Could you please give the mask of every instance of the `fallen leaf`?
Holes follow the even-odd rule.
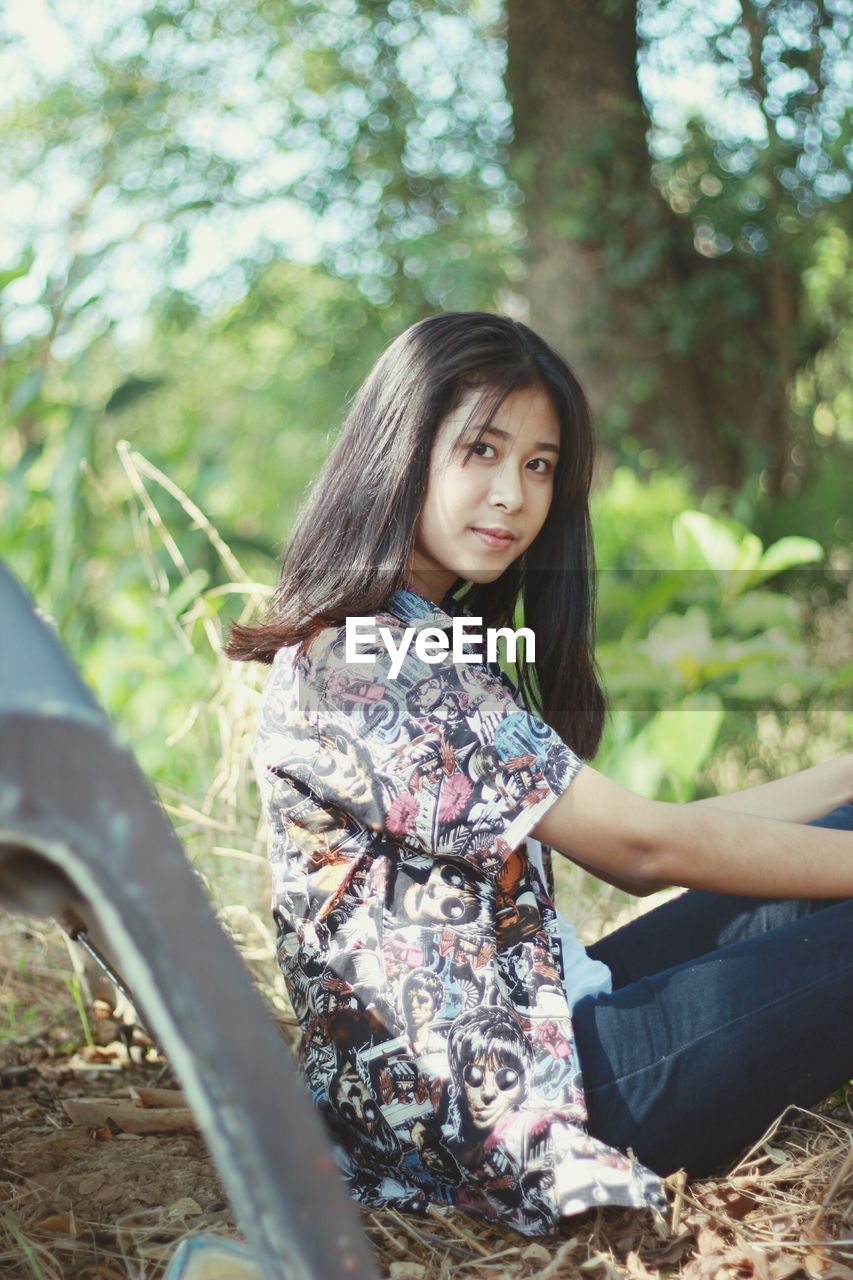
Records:
[[[538,1265],[545,1266],[551,1261],[551,1252],[540,1244],[532,1243],[522,1250],[521,1256],[524,1261],[534,1265]]]
[[[790,1277],[802,1273],[802,1263],[800,1259],[788,1254],[783,1255],[779,1254],[771,1259],[771,1273],[773,1280],[786,1280]],[[849,1276],[853,1276],[852,1271]],[[823,1279],[826,1280],[826,1274]]]
[[[636,1251],[631,1250],[626,1257],[624,1264],[629,1276],[636,1280],[656,1280],[656,1274],[649,1270]]]
[[[57,1214],[46,1217],[36,1224],[36,1230],[54,1233],[59,1233],[76,1236],[76,1226],[72,1217],[67,1214]]]
[[[195,1216],[200,1215],[202,1211],[201,1207],[196,1200],[191,1197],[183,1197],[172,1203],[165,1211],[165,1215],[168,1220],[173,1222]]]
[[[713,1212],[721,1213],[735,1220],[742,1220],[746,1215],[757,1207],[755,1199],[749,1194],[734,1188],[721,1185],[696,1197]]]
[[[192,1111],[184,1107],[174,1107],[146,1108],[134,1103],[110,1097],[68,1099],[63,1101],[63,1106],[71,1121],[88,1125],[113,1127],[124,1132],[140,1134],[197,1131],[198,1124]]]
[[[107,1179],[107,1175],[104,1173],[88,1174],[79,1180],[78,1187],[79,1192],[84,1195],[90,1195],[99,1190]]]
[[[174,1089],[134,1086],[130,1086],[128,1092],[131,1099],[146,1108],[157,1107],[189,1107],[189,1102],[182,1090]]]
[[[726,1242],[717,1230],[707,1224],[701,1224],[698,1229],[696,1236],[696,1254],[713,1256],[723,1254],[728,1247]]]
[[[111,1141],[115,1135],[112,1129],[109,1125],[101,1126],[92,1125],[87,1128],[88,1136],[95,1141]]]
[[[687,1230],[678,1235],[663,1247],[647,1253],[647,1259],[657,1268],[673,1265],[681,1260],[683,1256],[693,1248],[694,1244],[693,1231]]]
[[[596,1274],[602,1280],[623,1280],[618,1267],[610,1256],[599,1252],[579,1265],[578,1269],[583,1272]]]

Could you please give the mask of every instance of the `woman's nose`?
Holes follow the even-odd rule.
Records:
[[[506,464],[496,471],[493,480],[490,498],[493,504],[502,506],[509,510],[519,509],[523,502],[523,489],[521,479],[516,469],[510,465]]]

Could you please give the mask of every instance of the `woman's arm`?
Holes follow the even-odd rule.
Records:
[[[853,833],[814,827],[692,803],[678,804],[647,800],[625,789],[585,764],[571,784],[532,831],[533,836],[605,877],[652,886],[675,885],[718,892],[778,898],[791,897],[831,898],[853,896]]]
[[[596,878],[634,896],[645,897],[663,889],[672,888],[671,884],[643,879],[636,877],[614,875],[609,871],[605,873],[601,867],[596,867],[578,857],[574,849],[570,854],[559,850],[564,853],[566,857],[582,869]]]
[[[710,797],[688,803],[695,806],[711,806],[755,816],[779,819],[797,823],[805,823],[822,816],[841,805],[853,802],[853,752],[779,779],[730,794]]]

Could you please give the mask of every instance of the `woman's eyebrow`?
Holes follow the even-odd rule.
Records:
[[[499,428],[490,425],[483,428],[483,434],[491,433],[502,439],[507,440],[511,438],[509,433]],[[559,447],[551,443],[545,442],[536,442],[532,447],[536,449],[552,452],[559,455]],[[474,428],[476,432],[480,428]]]

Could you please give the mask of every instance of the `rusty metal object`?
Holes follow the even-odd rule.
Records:
[[[6,568],[0,563],[0,903],[13,911],[79,921],[116,970],[125,976],[148,1026],[165,1050],[192,1107],[263,1280],[328,1280],[331,1276],[375,1280],[376,1273],[356,1212],[337,1171],[326,1134],[286,1049],[235,948],[223,932],[175,834],[129,751],[118,743],[105,716],[71,664],[53,630]]]

